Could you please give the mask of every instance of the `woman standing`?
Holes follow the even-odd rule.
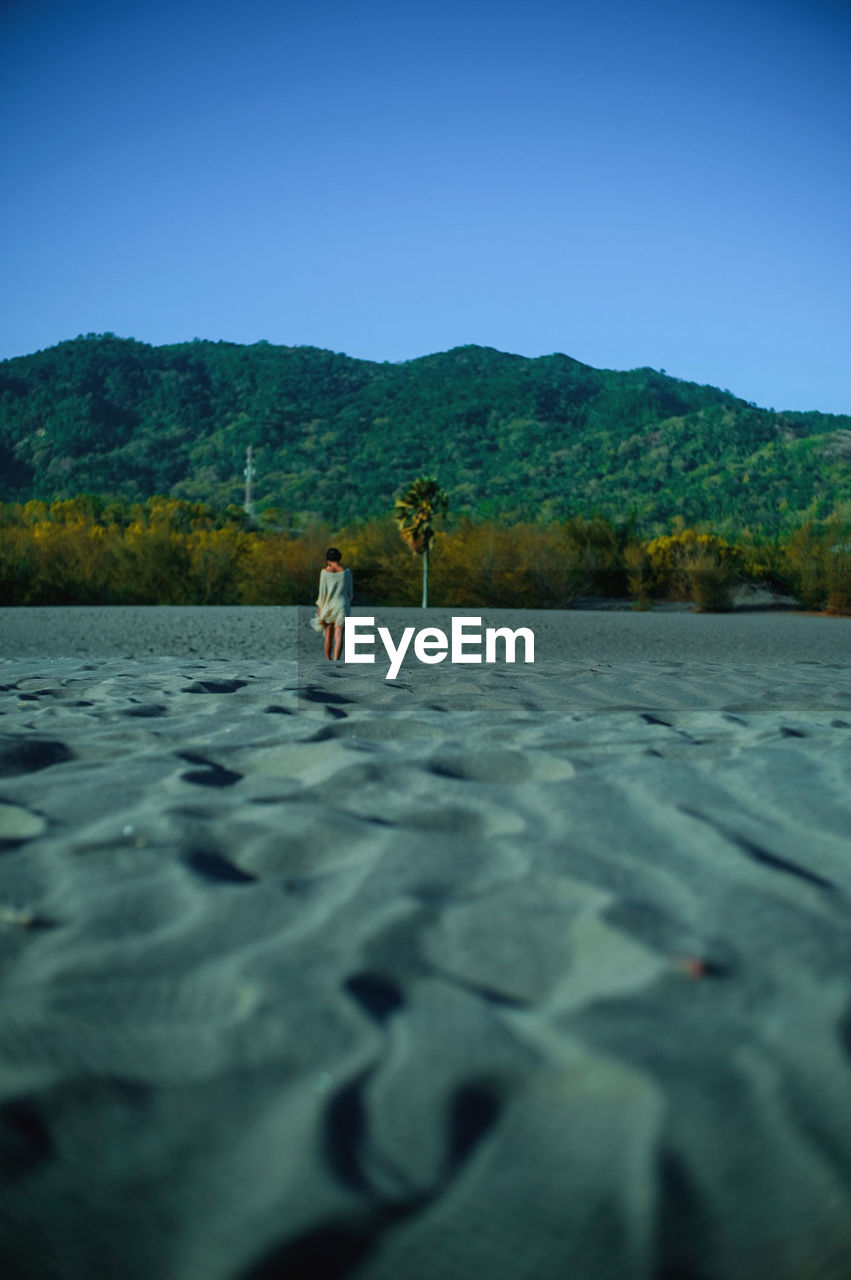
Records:
[[[324,627],[324,648],[325,658],[331,660],[333,635],[333,658],[338,661],[341,651],[344,621],[349,612],[353,594],[353,578],[350,570],[341,566],[341,552],[333,547],[326,551],[326,567],[321,571],[317,604],[319,621]]]

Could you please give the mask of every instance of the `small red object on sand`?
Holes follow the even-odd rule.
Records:
[[[692,957],[685,957],[681,962],[681,967],[688,976],[697,979],[706,977],[708,972],[706,961],[700,957],[690,956]]]

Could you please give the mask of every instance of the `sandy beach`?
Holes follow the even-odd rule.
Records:
[[[59,608],[0,610],[0,1272],[4,1280],[816,1280],[851,1279],[851,621],[786,613],[485,612],[483,625],[533,628],[536,663],[426,666],[409,656],[391,681],[384,667],[326,664],[304,608]],[[425,622],[419,609],[359,609],[396,634]],[[451,614],[429,609],[428,624],[449,629]]]

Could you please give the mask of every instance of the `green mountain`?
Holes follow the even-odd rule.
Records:
[[[455,514],[536,521],[595,511],[618,519],[633,511],[647,530],[682,515],[686,521],[779,532],[851,502],[851,417],[761,409],[717,388],[682,381],[648,368],[624,372],[595,369],[561,354],[531,359],[472,345],[397,364],[367,362],[316,348],[200,341],[157,347],[108,334],[84,336],[25,357],[0,362],[0,496],[5,501],[69,496],[78,492],[109,493],[137,500],[158,493],[223,505],[241,501],[246,446],[255,448],[257,506],[279,508],[291,522],[320,516],[336,524],[388,511],[399,489],[420,473],[437,474]]]

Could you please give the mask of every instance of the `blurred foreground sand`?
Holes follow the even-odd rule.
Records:
[[[657,1280],[699,1276],[703,1280],[849,1280],[851,1269],[851,621],[778,614],[484,613],[484,625],[533,626],[538,641],[535,666],[426,667],[410,659],[392,682],[383,667],[326,665],[304,609],[38,609],[0,611],[0,1273],[15,1280],[72,1280],[96,1275],[171,1280],[379,1280]],[[424,625],[421,610],[373,610],[381,626]],[[449,613],[429,609],[428,624],[448,627]]]

